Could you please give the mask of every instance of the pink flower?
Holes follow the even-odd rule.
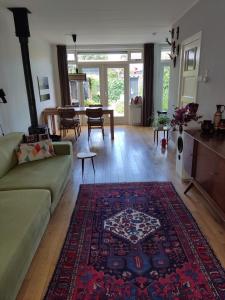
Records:
[[[171,126],[175,127],[177,125],[182,125],[186,126],[188,122],[192,121],[190,120],[198,121],[202,116],[197,115],[198,105],[197,103],[190,103],[183,107],[176,107],[174,111],[173,118],[171,121]]]

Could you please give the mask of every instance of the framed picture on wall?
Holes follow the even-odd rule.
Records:
[[[39,76],[37,77],[39,90],[40,99],[41,103],[43,101],[50,100],[50,93],[48,77],[46,76]]]
[[[190,49],[185,52],[185,71],[194,71],[196,67],[196,61],[197,47],[193,47],[195,48]]]

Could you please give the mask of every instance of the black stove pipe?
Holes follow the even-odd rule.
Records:
[[[30,62],[28,42],[28,39],[30,36],[28,17],[28,14],[31,13],[27,8],[21,7],[15,7],[11,8],[7,8],[13,13],[14,18],[15,28],[15,33],[19,40],[21,48],[22,59],[26,86],[27,95],[28,99],[29,110],[31,123],[31,127],[33,128],[37,128],[38,126],[38,122],[36,106],[32,76]]]

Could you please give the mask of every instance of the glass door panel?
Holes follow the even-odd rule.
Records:
[[[164,111],[168,111],[169,101],[169,88],[170,72],[170,66],[168,65],[164,65],[163,69],[163,73],[162,94],[162,110]]]
[[[130,64],[129,76],[130,84],[130,90],[129,95],[130,99],[133,98],[135,98],[137,96],[143,96],[143,63],[134,63]]]
[[[83,73],[86,73],[87,80],[83,82],[83,101],[84,106],[101,104],[100,91],[100,71],[98,67],[84,67],[81,69]]]
[[[124,117],[125,115],[125,92],[124,85],[125,87],[124,80],[124,75],[125,71],[123,67],[107,67],[107,91],[108,105],[114,108],[114,116],[117,117]]]

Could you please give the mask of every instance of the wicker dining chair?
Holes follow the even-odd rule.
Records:
[[[64,137],[70,128],[74,130],[75,138],[76,139],[80,136],[81,130],[80,121],[79,117],[76,112],[73,108],[60,108],[58,110],[60,118],[60,135],[61,133]]]
[[[88,139],[89,141],[91,130],[94,129],[101,129],[102,131],[102,135],[104,140],[104,123],[103,112],[102,108],[87,108],[86,111],[86,115],[88,118],[87,122],[88,126]]]

